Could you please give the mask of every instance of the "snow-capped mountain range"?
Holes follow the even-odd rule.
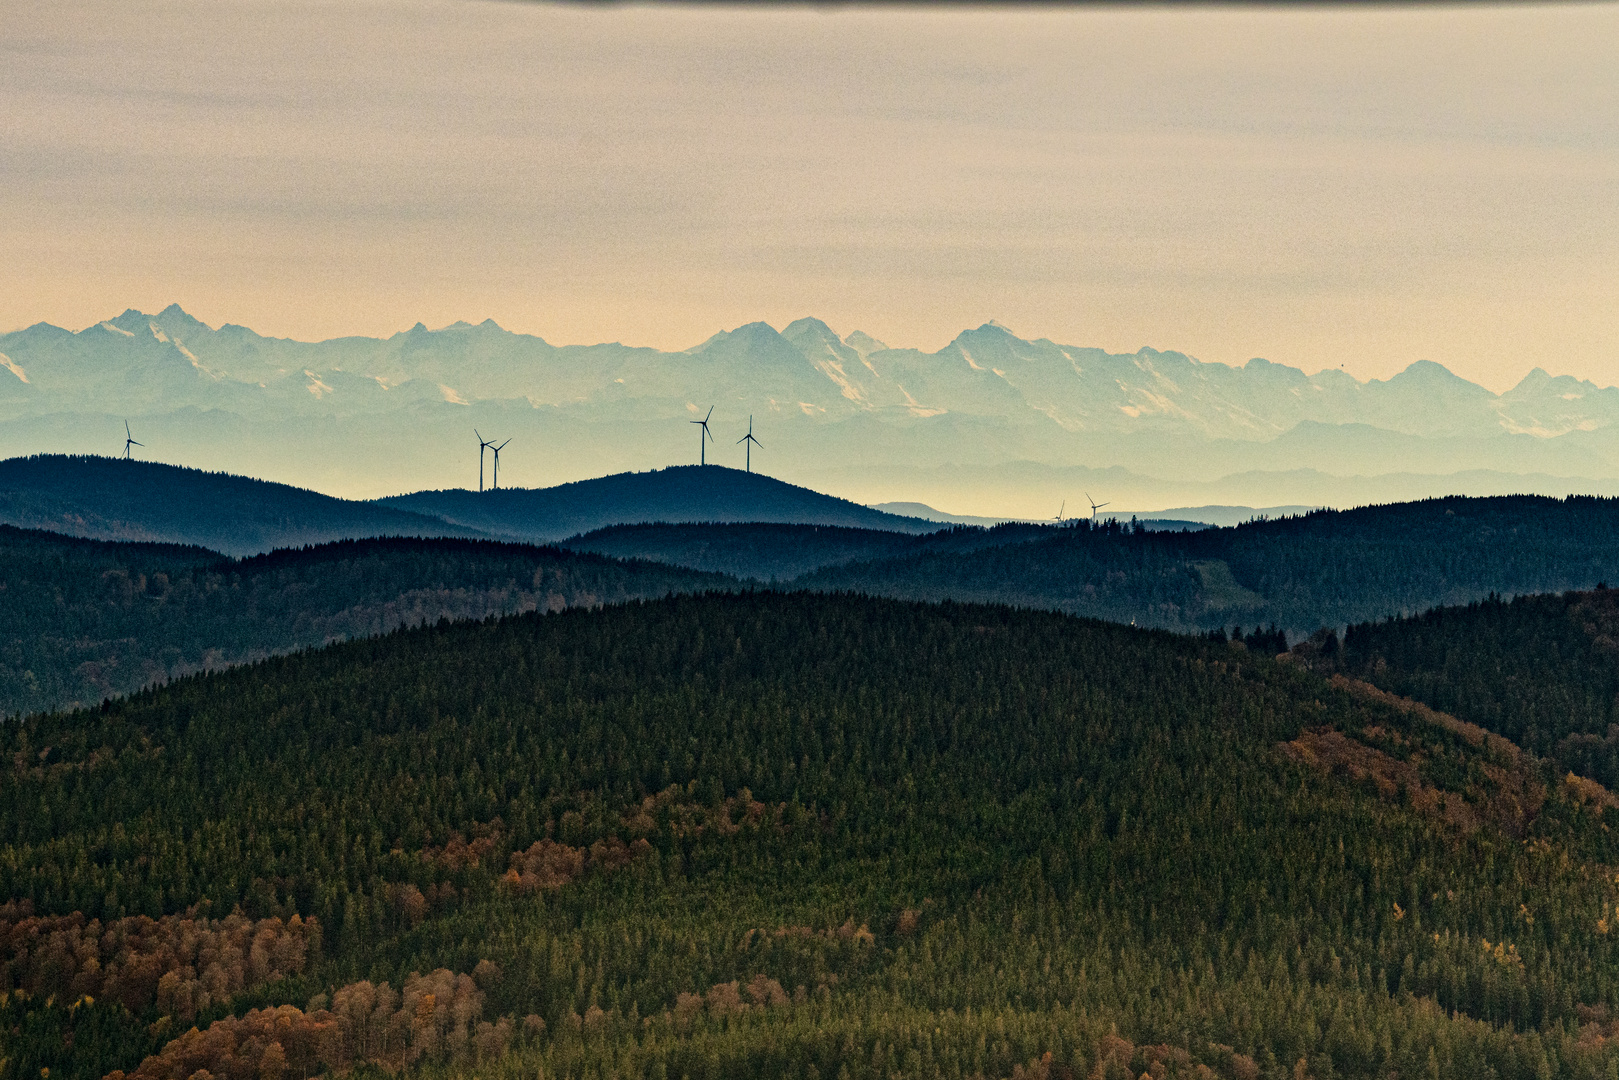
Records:
[[[1021,338],[994,322],[963,332],[937,353],[891,347],[858,330],[840,336],[819,319],[803,318],[780,330],[754,322],[675,353],[612,344],[560,347],[488,322],[310,343],[264,337],[242,326],[208,327],[175,305],[153,316],[133,310],[76,332],[41,323],[0,337],[0,453],[121,451],[126,417],[149,456],[177,463],[225,468],[356,496],[477,483],[474,429],[515,442],[502,455],[502,483],[540,486],[624,468],[647,468],[696,459],[698,428],[685,424],[714,406],[712,460],[741,465],[740,437],[751,415],[760,441],[754,467],[864,500],[911,497],[964,512],[1023,513],[1087,484],[1141,508],[1202,500],[1252,503],[1366,501],[1453,489],[1605,490],[1619,474],[1619,390],[1536,369],[1499,396],[1430,362],[1417,362],[1390,380],[1361,382],[1338,370],[1312,374],[1255,358],[1240,368],[1146,348],[1132,355]]]

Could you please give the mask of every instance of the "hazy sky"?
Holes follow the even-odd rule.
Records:
[[[937,349],[963,328],[996,318],[1023,335],[1130,352],[1144,344],[1237,364],[1251,356],[1381,378],[1425,357],[1500,390],[1534,367],[1619,383],[1619,6],[1061,10],[567,7],[461,0],[59,0],[0,0],[0,330],[44,320],[78,328],[133,306],[152,311],[176,301],[204,320],[306,339],[488,318],[561,344],[607,340],[684,349],[723,327],[809,315],[898,344]]]

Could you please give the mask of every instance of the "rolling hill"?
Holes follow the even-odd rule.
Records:
[[[938,523],[886,513],[758,474],[717,466],[681,466],[641,473],[624,473],[542,489],[509,488],[477,492],[460,489],[414,493],[377,500],[378,505],[435,517],[487,535],[530,542],[550,542],[613,525],[645,523],[726,522],[781,523],[881,530],[912,534],[937,531]]]
[[[72,1080],[340,1073],[354,1067],[431,1076],[1001,1078],[1604,1078],[1619,1065],[1619,937],[1611,933],[1619,857],[1619,800],[1595,785],[1567,784],[1535,757],[1456,721],[1220,643],[1005,608],[753,592],[419,628],[182,681],[97,710],[0,725],[0,892],[0,1052],[19,1076]]]
[[[855,562],[911,557],[924,552],[964,553],[1037,539],[1052,534],[1050,527],[1013,523],[987,528],[945,528],[919,535],[881,530],[834,526],[767,523],[700,524],[652,524],[612,526],[561,541],[562,547],[620,558],[635,558],[732,575],[739,578],[783,584],[818,569]]]
[[[443,540],[334,544],[236,561],[203,550],[79,541],[40,532],[0,531],[0,625],[16,627],[0,655],[0,712],[63,707],[133,690],[151,681],[431,618],[477,618],[535,607],[602,602],[748,585],[785,591],[854,592],[914,600],[1004,603],[1194,633],[1236,626],[1298,640],[1318,630],[1487,597],[1581,589],[1619,577],[1619,504],[1605,499],[1440,499],[1178,533],[1140,529],[1116,522],[947,528],[920,534],[827,525],[700,523],[611,526],[565,540],[562,551],[501,543]]]
[[[275,549],[367,536],[477,536],[476,531],[406,510],[334,498],[311,491],[250,478],[146,462],[102,457],[44,455],[0,461],[0,523],[27,529],[43,529],[79,537],[197,545],[231,555],[251,555]]]
[[[1494,595],[1468,605],[1437,608],[1404,618],[1348,626],[1340,648],[1325,650],[1306,646],[1301,650],[1318,670],[1343,673],[1423,703],[1504,736],[1557,762],[1561,768],[1612,786],[1619,782],[1619,594],[1601,581],[1597,589],[1505,598]]]
[[[1582,497],[1563,499],[1522,496],[1477,499],[1449,498],[1306,515],[1189,532],[1152,531],[1114,523],[1077,522],[1029,542],[966,552],[932,550],[823,568],[793,580],[792,587],[917,599],[1009,603],[1185,631],[1272,623],[1298,636],[1314,630],[1467,602],[1495,593],[1518,594],[1591,587],[1600,581],[1619,581],[1619,500]]]
[[[731,579],[661,565],[615,560],[575,552],[483,541],[401,538],[345,541],[236,560],[205,549],[83,540],[0,525],[0,716],[89,705],[195,672],[221,668],[347,638],[376,636],[399,627],[444,619],[473,620],[525,611],[548,611],[733,586]]]
[[[805,524],[920,534],[944,528],[936,523],[882,512],[766,477],[720,467],[679,467],[646,473],[622,474],[545,489],[452,490],[407,494],[369,502],[353,501],[247,477],[116,458],[41,455],[0,461],[0,523],[96,539],[189,544],[237,556],[345,539],[384,536],[494,538],[525,543],[548,543],[607,526],[648,522],[765,522]]]
[[[918,542],[915,535],[882,530],[827,526],[746,523],[724,524],[701,523],[679,524],[612,525],[563,540],[558,546],[618,558],[635,558],[721,573],[762,582],[784,581],[823,567],[858,560],[882,559],[915,550]]]

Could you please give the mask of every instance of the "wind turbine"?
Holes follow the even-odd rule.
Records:
[[[708,422],[714,407],[712,406],[703,420],[694,420],[689,422],[700,426],[700,465],[706,465],[706,441],[714,441],[708,426]]]
[[[492,488],[498,489],[498,474],[499,452],[512,440],[509,438],[498,445],[490,445],[494,456],[493,471],[493,481]]]
[[[746,471],[751,473],[751,445],[761,445],[754,437],[752,433],[752,418],[750,414],[748,433],[737,442],[747,444],[746,449],[747,458],[746,461]]]
[[[126,437],[124,457],[127,460],[131,458],[131,446],[143,446],[143,444],[133,439],[126,419]]]
[[[1056,522],[1061,523],[1064,519],[1064,514],[1066,503],[1065,499],[1060,506],[1059,512],[1054,519]]]
[[[1095,521],[1097,510],[1110,504],[1108,502],[1096,503],[1086,492],[1086,500],[1090,503],[1092,511],[1092,520]]]
[[[475,434],[480,442],[480,473],[479,490],[481,493],[484,489],[483,477],[484,453],[486,448],[493,446],[493,443],[482,439],[481,435],[475,427]]]

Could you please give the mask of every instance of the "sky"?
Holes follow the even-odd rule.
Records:
[[[1238,365],[1251,357],[1381,379],[1425,358],[1500,392],[1537,366],[1614,385],[1619,369],[1619,6],[1050,8],[584,6],[441,0],[0,0],[0,332],[44,320],[77,329],[133,307],[152,312],[176,301],[198,318],[306,340],[489,319],[559,344],[610,341],[682,350],[737,324],[811,316],[900,345],[937,350],[963,329],[995,318],[1022,336],[1128,352],[1145,345]]]

